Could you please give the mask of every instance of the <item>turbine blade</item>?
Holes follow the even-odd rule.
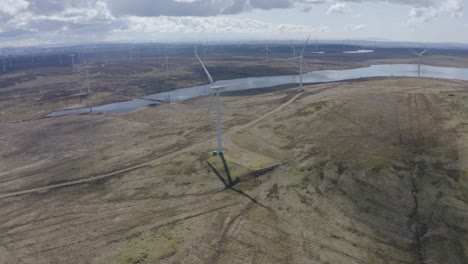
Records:
[[[210,74],[202,61],[198,55],[196,51],[195,54],[197,58],[201,64],[210,82],[212,86],[214,86],[214,82]]]
[[[310,37],[310,35],[309,35],[305,43],[301,53],[301,56],[303,56],[305,50],[308,44]]]
[[[416,52],[411,49],[407,49],[410,51],[415,54],[415,55],[420,56],[420,54]]]
[[[428,51],[429,51],[429,48],[420,53],[420,55],[422,55]]]
[[[239,84],[227,84],[229,85],[225,85],[213,86],[210,88],[213,90],[223,90],[224,88],[238,85]]]

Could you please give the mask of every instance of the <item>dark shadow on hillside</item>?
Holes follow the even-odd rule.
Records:
[[[227,162],[225,159],[223,154],[221,154],[217,156],[219,156],[223,163],[224,168],[226,175],[227,180],[225,179],[224,178],[221,174],[211,163],[207,161],[208,165],[221,182],[225,185],[225,189],[229,189],[240,194],[241,195],[245,197],[254,203],[269,210],[271,210],[271,209],[264,205],[260,203],[252,197],[240,190],[234,188],[234,186],[240,182],[239,178],[234,181],[232,181],[232,179]]]
[[[254,203],[266,209],[271,210],[272,210],[272,209],[262,204],[255,199],[244,192],[240,190],[233,188],[229,188],[229,189],[234,191],[245,197]]]
[[[223,154],[222,153],[217,156],[220,157],[220,158],[223,164],[225,173],[226,174],[226,178],[225,180],[223,176],[210,162],[206,161],[208,165],[215,174],[225,186],[226,189],[232,187],[240,181],[238,179],[234,182],[232,179],[229,168],[228,164]]]
[[[224,184],[225,188],[229,188],[229,186],[222,176],[219,172],[211,163],[207,161],[207,163],[208,165],[218,178],[223,184]]]
[[[233,182],[231,176],[228,165],[223,153],[220,153],[218,156],[220,157],[223,163],[223,164],[227,178],[229,186],[233,187]]]

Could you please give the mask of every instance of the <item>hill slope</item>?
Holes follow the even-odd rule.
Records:
[[[204,125],[207,98],[142,110],[123,115],[75,116],[30,121],[5,125],[0,128],[2,142],[7,142],[9,147],[1,149],[0,193],[4,194],[112,173],[109,177],[61,188],[44,189],[22,195],[0,198],[0,252],[4,260],[22,263],[335,263],[468,263],[468,86],[466,82],[427,79],[387,78],[309,86],[304,93],[285,106],[297,92],[290,91],[250,96],[223,96],[223,126],[226,144],[225,160],[209,155],[215,144],[215,129],[213,121],[207,129]],[[226,190],[218,177],[225,179],[229,173],[236,185]],[[242,150],[249,155],[248,161],[240,159]],[[260,121],[242,126],[264,115]],[[258,169],[269,165],[277,165],[269,169]],[[118,170],[135,166],[123,172]]]

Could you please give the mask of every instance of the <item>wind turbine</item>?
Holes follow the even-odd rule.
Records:
[[[195,50],[195,55],[199,61],[203,68],[208,79],[209,79],[211,86],[210,98],[210,102],[207,115],[210,113],[212,106],[213,100],[213,96],[216,95],[217,120],[217,140],[218,144],[217,151],[213,153],[215,154],[222,155],[223,151],[222,146],[222,142],[221,121],[221,116],[220,95],[220,91],[224,88],[232,85],[228,85],[216,86],[214,83],[213,79],[199,56]]]
[[[72,72],[74,73],[75,72],[75,68],[74,59],[75,54],[71,54],[68,56],[71,56],[72,64]]]
[[[132,56],[133,51],[132,53],[133,45],[133,43],[129,45],[129,60],[132,60],[133,58],[133,54]]]
[[[9,67],[12,68],[13,66],[12,62],[12,58],[15,53],[14,49],[13,51],[9,51],[9,53],[7,54],[9,62]]]
[[[5,54],[2,54],[3,64],[3,72],[6,72],[6,66],[5,61],[6,57]]]
[[[303,68],[304,52],[308,44],[310,37],[310,35],[309,35],[305,43],[300,56],[293,58],[295,59],[299,59],[300,61],[300,90],[301,92],[304,91],[303,88],[303,79],[302,81]]]
[[[169,59],[166,55],[165,57],[166,71],[166,77],[168,80],[170,76],[169,67]]]
[[[420,76],[421,60],[422,56],[423,58],[424,53],[425,53],[430,49],[426,49],[420,53],[418,53],[410,49],[408,49],[412,52],[418,57],[418,79]]]
[[[267,64],[269,63],[269,53],[271,53],[273,52],[269,49],[268,44],[264,50],[266,52],[266,56]]]
[[[292,55],[293,60],[295,57],[296,59],[296,48],[294,44],[292,44],[291,46],[292,52],[293,57]]]
[[[4,48],[2,51],[3,68],[3,72],[6,72],[6,61],[5,63],[6,59],[6,54],[7,54]]]
[[[81,54],[81,49],[79,49],[78,52],[78,64],[83,63],[82,52]]]
[[[89,70],[90,66],[86,66],[84,67],[85,69],[85,74],[86,80],[85,84],[87,89],[87,94],[88,96],[91,92],[90,88],[89,75]]]

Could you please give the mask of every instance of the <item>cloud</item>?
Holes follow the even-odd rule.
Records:
[[[19,11],[24,10],[28,8],[29,4],[27,1],[23,0],[0,0],[0,13],[3,13],[8,15],[13,16],[19,12]]]
[[[290,24],[276,24],[266,23],[258,20],[250,19],[237,19],[226,17],[175,17],[163,16],[154,18],[150,17],[144,17],[130,16],[128,19],[128,27],[116,30],[122,32],[166,33],[253,33],[271,33],[275,34],[286,33],[299,34],[328,32],[329,28],[325,26],[311,27],[302,25]]]
[[[157,2],[152,0],[135,0],[131,1],[125,0],[112,0],[108,2],[110,10],[117,15],[124,15],[152,17],[161,16],[211,16],[227,14],[235,14],[248,11],[255,9],[260,9],[267,10],[281,8],[291,8],[299,4],[316,4],[324,2],[328,0],[203,0],[191,1],[169,0],[158,0]]]
[[[413,29],[417,25],[421,23],[425,23],[434,21],[437,18],[445,13],[448,13],[454,17],[459,17],[463,16],[464,6],[461,0],[444,0],[442,1],[438,1],[431,4],[411,8],[409,15],[408,23]]]
[[[300,10],[309,11],[321,4],[330,4],[327,14],[343,14],[351,11],[350,5],[373,3],[388,3],[408,6],[409,10],[408,23],[412,28],[419,24],[433,21],[440,17],[448,15],[455,17],[463,17],[464,7],[462,0],[308,0],[131,0],[0,0],[0,39],[3,43],[21,38],[29,40],[38,36],[54,38],[73,37],[79,38],[95,36],[105,38],[107,34],[129,31],[134,32],[160,31],[171,30],[167,25],[172,25],[173,31],[182,32],[235,32],[239,31],[245,25],[244,32],[252,32],[251,26],[254,32],[259,32],[263,30],[274,32],[299,32],[307,30],[329,31],[326,27],[310,27],[302,25],[280,24],[270,24],[255,20],[240,20],[229,19],[228,15],[248,12],[257,9],[265,10],[295,8]],[[363,25],[347,25],[347,30],[361,30]],[[217,28],[212,27],[209,23],[217,24]]]
[[[327,14],[345,14],[351,12],[351,10],[347,3],[337,3],[333,5],[328,9]]]
[[[368,26],[363,24],[353,25],[355,24],[346,24],[348,25],[344,26],[344,29],[350,31],[356,31],[363,30],[367,28],[368,28]]]

